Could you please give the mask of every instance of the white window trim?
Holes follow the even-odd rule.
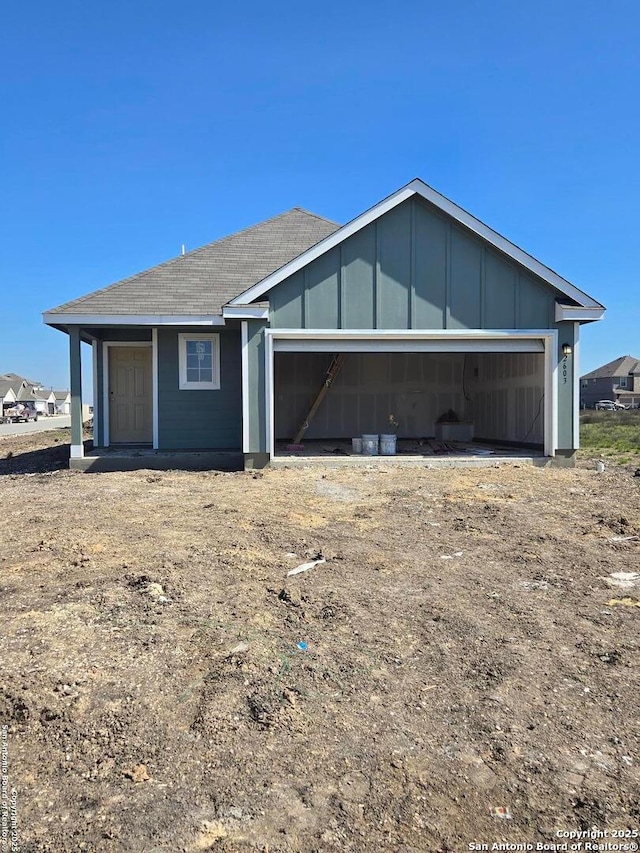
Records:
[[[213,334],[179,333],[178,338],[179,362],[179,390],[220,390],[220,338],[219,334]],[[186,379],[187,375],[186,343],[191,340],[200,341],[211,341],[212,345],[212,360],[213,380],[210,382],[190,382]]]

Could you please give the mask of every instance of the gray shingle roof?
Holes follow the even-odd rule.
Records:
[[[588,379],[605,378],[621,376],[625,376],[635,372],[640,372],[640,361],[631,355],[627,355],[618,358],[582,376],[581,379]]]
[[[58,314],[151,315],[221,314],[223,305],[338,229],[337,224],[297,207],[271,219],[219,240],[104,288],[66,303],[46,313]]]
[[[19,401],[37,400],[38,401],[48,401],[52,392],[50,390],[33,388],[33,386],[27,386],[22,388],[21,388],[17,395]]]
[[[10,389],[15,392],[14,384],[8,380],[0,378],[0,399],[3,399]]]
[[[14,373],[8,373],[0,375],[0,380],[7,381],[11,383],[14,390],[17,391],[19,386],[23,383],[31,386],[40,387],[41,383],[29,379]]]

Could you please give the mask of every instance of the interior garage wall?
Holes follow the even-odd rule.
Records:
[[[544,354],[484,353],[469,355],[465,371],[467,393],[470,398],[470,419],[474,422],[476,438],[518,443],[543,444],[544,437]]]
[[[348,438],[362,434],[391,432],[388,417],[393,414],[400,424],[398,432],[399,437],[433,437],[435,420],[451,408],[464,420],[467,406],[463,391],[464,354],[402,353],[348,353],[342,368],[306,433],[306,438]],[[332,358],[331,353],[304,353],[275,353],[274,371],[275,383],[275,420],[276,440],[292,439],[320,389]]]

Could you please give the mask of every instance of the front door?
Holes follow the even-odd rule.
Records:
[[[152,351],[150,346],[131,347],[111,346],[109,350],[109,443],[146,444],[153,442],[152,409]]]

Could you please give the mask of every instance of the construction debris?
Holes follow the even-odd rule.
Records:
[[[307,571],[315,567],[316,566],[326,562],[326,558],[320,557],[313,560],[302,564],[295,568],[291,570],[287,573],[287,577],[293,576]]]

